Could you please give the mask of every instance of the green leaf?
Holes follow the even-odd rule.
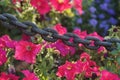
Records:
[[[110,52],[111,53],[109,54],[116,55],[120,52],[118,50],[114,50]]]
[[[120,53],[120,43],[117,43],[117,48]]]
[[[119,65],[120,65],[120,56],[119,56],[116,58]]]

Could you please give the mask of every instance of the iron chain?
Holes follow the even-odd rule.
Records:
[[[110,51],[116,49],[116,46],[113,46],[113,44],[120,43],[120,40],[118,39],[113,38],[105,40],[102,40],[101,42],[101,40],[97,38],[92,36],[88,36],[84,39],[82,39],[75,34],[73,33],[67,33],[63,35],[58,34],[58,32],[53,29],[49,28],[39,29],[37,25],[33,23],[28,21],[24,22],[17,21],[19,20],[14,16],[10,14],[6,13],[2,14],[0,14],[0,24],[5,27],[10,29],[17,28],[19,29],[24,33],[28,35],[33,36],[36,34],[40,34],[43,39],[50,42],[55,42],[60,39],[61,40],[67,45],[70,46],[75,47],[79,45],[79,44],[83,44],[86,48],[94,50],[97,50],[100,46],[104,46],[106,49]]]

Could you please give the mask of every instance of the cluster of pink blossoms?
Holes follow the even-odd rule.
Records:
[[[46,46],[48,48],[54,48],[59,51],[62,56],[65,56],[69,54],[71,55],[75,54],[75,50],[76,52],[75,47],[68,46],[63,43],[62,40],[58,40],[54,43],[51,43]],[[94,32],[90,34],[86,34],[88,33],[85,31],[81,31],[80,29],[76,29],[72,32],[77,35],[82,39],[83,39],[88,36],[92,36],[97,38],[101,40],[102,42],[103,38],[103,37],[100,36],[96,33],[98,32]],[[60,34],[58,35],[65,35],[63,34],[67,33],[67,29],[60,24],[56,24],[53,28],[54,29]],[[98,52],[99,53],[105,50],[106,49],[102,46],[97,50]],[[84,45],[80,44],[79,44],[80,47]]]
[[[90,55],[89,54],[84,52],[80,55],[80,59],[73,63],[72,63],[68,61],[63,65],[59,66],[56,75],[60,77],[66,77],[67,79],[68,80],[74,80],[76,76],[76,75],[83,74],[84,74],[85,77],[90,78],[94,75],[100,77],[100,80],[120,80],[120,79],[117,74],[112,73],[106,70],[104,70],[100,71],[100,66],[97,65],[94,61],[90,59]],[[16,60],[19,60],[24,61],[28,63],[32,63],[32,64],[36,62],[36,55],[40,52],[41,48],[41,45],[39,44],[35,44],[29,41],[30,37],[25,35],[23,35],[23,39],[22,39],[19,41],[12,40],[8,35],[3,35],[5,36],[0,37],[0,66],[4,65],[7,61],[8,56],[5,54],[10,54],[6,52],[8,51],[6,50],[10,49],[15,52],[13,56]],[[75,53],[75,48],[66,45],[60,40],[59,40],[54,43],[49,44],[45,47],[49,48],[48,47],[55,48],[61,52],[59,53],[63,56],[66,56],[68,53],[73,54]],[[88,35],[86,31],[82,31],[82,33],[79,29],[75,29],[73,32],[83,39],[87,36],[89,35],[92,36],[99,38],[101,40],[103,40],[104,39],[95,32]],[[0,80],[9,80],[7,79],[14,80],[19,80],[20,77],[15,75],[15,74],[3,72],[1,72],[0,75]],[[20,72],[23,73],[25,77],[21,80],[39,80],[37,76],[33,73],[32,73],[28,70],[24,70]],[[67,31],[65,27],[64,27],[60,24],[56,24],[54,28],[60,35],[63,35],[68,32]],[[83,46],[81,43],[80,46]],[[99,50],[98,51],[99,53]]]
[[[56,10],[57,11],[62,12],[73,7],[78,11],[78,13],[82,14],[82,0],[71,0],[73,1],[67,0],[31,0],[31,2],[30,2],[33,7],[35,7],[40,14],[43,15],[49,12],[52,8]]]
[[[92,75],[93,73],[97,75],[95,76],[100,76],[100,73],[99,66],[97,66],[95,62],[91,60],[90,59],[90,55],[84,52],[85,53],[82,53],[79,60],[73,63],[66,61],[67,62],[63,65],[59,66],[58,70],[59,71],[55,74],[60,77],[64,77],[64,75],[67,79],[68,80],[74,80],[76,75],[78,74],[82,74],[82,72],[85,76],[85,77],[89,78],[93,76]]]
[[[1,72],[0,75],[0,80],[19,80],[20,77],[15,75],[16,74],[10,74],[12,73],[8,74],[4,72]],[[21,71],[24,75],[25,77],[21,80],[39,80],[39,78],[33,73],[32,73],[28,70],[25,70]]]
[[[82,14],[82,0],[30,0],[30,4],[35,8],[36,8],[40,15],[43,15],[49,12],[50,12],[51,9],[53,9],[60,12],[60,13],[64,11],[73,7],[74,8],[78,11],[79,14]],[[11,1],[15,4],[16,2],[20,2],[23,0],[13,0]]]
[[[76,75],[81,74],[83,74],[86,78],[90,78],[95,77],[92,75],[96,75],[96,77],[100,77],[100,80],[120,80],[120,79],[117,74],[112,73],[106,70],[104,70],[100,71],[100,67],[92,60],[90,59],[90,55],[84,52],[84,54],[83,52],[80,56],[80,59],[77,61],[73,63],[66,61],[66,63],[65,64],[58,67],[58,71],[57,71],[56,75],[60,77],[66,77],[67,80],[75,80]]]
[[[11,40],[9,36],[7,35],[5,35],[1,37],[0,40],[0,64],[2,64],[7,60],[6,55],[6,53],[5,48],[9,48],[15,51],[14,58],[17,60],[26,61],[28,63],[35,63],[36,59],[35,61],[36,58],[36,55],[40,52],[41,46],[40,44],[35,44],[31,42],[25,41],[25,39],[23,39],[19,41],[17,41]]]
[[[5,65],[3,64],[7,62],[7,58],[8,58],[7,54],[10,54],[6,52],[10,49],[15,52],[13,56],[16,60],[19,60],[24,61],[28,63],[35,63],[36,56],[39,52],[41,48],[41,45],[39,44],[37,45],[31,42],[25,41],[27,39],[23,39],[19,41],[17,41],[10,39],[11,38],[7,35],[3,35],[5,36],[0,37],[0,66]],[[14,74],[10,73],[9,74],[4,72],[1,72],[0,75],[0,80],[19,80],[19,77]],[[35,74],[30,72],[29,70],[23,70],[22,73],[26,76],[22,79],[25,80],[39,80]]]

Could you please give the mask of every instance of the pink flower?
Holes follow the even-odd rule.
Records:
[[[5,52],[1,47],[0,49],[0,66],[4,64],[7,60],[6,54],[6,50]]]
[[[32,73],[28,70],[23,70],[22,73],[26,76],[21,80],[41,80],[33,73]]]
[[[13,74],[6,74],[5,72],[1,72],[3,73],[0,73],[0,80],[19,80],[19,77]]]
[[[61,40],[58,40],[54,45],[55,49],[59,50],[61,55],[64,56],[68,55],[70,53],[72,56],[75,52],[75,48],[70,46],[65,45]]]
[[[97,66],[95,62],[91,60],[90,59],[90,55],[84,52],[84,53],[81,54],[80,58],[81,59],[77,61],[76,64],[79,69],[79,73],[84,73],[85,77],[89,78],[93,76],[92,75],[93,73],[97,75],[95,76],[100,76],[100,73],[99,66]]]
[[[84,59],[88,61],[90,60],[90,55],[88,53],[84,52],[80,55],[80,60],[83,61]]]
[[[112,73],[106,70],[104,70],[100,73],[102,74],[100,78],[100,80],[120,80],[120,79],[117,74]]]
[[[49,12],[51,8],[50,7],[47,0],[31,0],[30,2],[32,6],[36,8],[38,10],[39,14],[43,15]]]
[[[54,31],[55,30],[61,35],[62,35],[66,33],[67,33],[67,29],[60,24],[56,24],[54,27]]]
[[[79,73],[78,70],[77,66],[73,63],[66,61],[66,63],[65,64],[58,67],[58,71],[57,71],[56,75],[60,77],[64,77],[64,75],[67,79],[68,80],[74,80],[75,76],[75,75]]]
[[[37,55],[41,48],[41,45],[36,45],[31,42],[23,41],[19,41],[15,46],[15,57],[14,55],[15,59],[25,61],[29,63],[35,63],[36,59],[36,55]]]
[[[86,31],[81,31],[80,29],[76,29],[72,32],[77,35],[82,39],[83,39],[88,35]]]
[[[92,77],[92,75],[93,73],[97,75],[95,76],[100,76],[100,73],[99,66],[97,66],[95,62],[91,60],[87,62],[89,63],[88,64],[85,72],[85,76],[88,78]]]
[[[63,56],[65,56],[69,54],[71,55],[75,54],[75,48],[70,46],[65,45],[61,40],[56,41],[55,43],[47,44],[46,48],[54,48],[54,49],[59,51],[59,53]],[[46,42],[45,41],[45,43],[46,43]]]
[[[105,49],[106,51],[105,47],[101,46],[100,45],[100,49],[99,47],[97,51],[98,53],[98,54],[102,52],[106,52]]]
[[[69,0],[50,0],[50,1],[52,5],[55,9],[56,10],[62,12],[67,9],[71,8],[71,5]]]
[[[98,34],[97,32],[94,32],[90,34],[87,36],[92,36],[97,38],[101,40],[105,39],[99,35]]]
[[[5,48],[5,47],[12,48],[14,49],[15,45],[15,41],[11,40],[11,38],[7,35],[5,35],[1,37],[0,40],[0,47]]]
[[[75,8],[81,16],[82,12],[83,14],[82,9],[82,0],[73,0],[73,4]]]

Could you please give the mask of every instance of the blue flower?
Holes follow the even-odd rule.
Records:
[[[77,21],[78,24],[82,24],[82,18],[78,18]]]
[[[104,2],[109,3],[112,1],[110,0],[104,0]]]
[[[95,19],[90,19],[89,22],[93,27],[97,27],[96,26],[98,23],[99,22]]]
[[[115,11],[112,9],[108,9],[107,12],[111,15],[115,15]]]
[[[102,34],[104,37],[106,35],[108,30],[110,27],[111,26],[107,25],[104,27],[104,32]]]
[[[107,32],[110,27],[110,25],[109,25],[107,20],[102,21],[99,25],[99,28],[101,28],[105,31],[101,34],[104,36],[105,36]]]
[[[105,20],[103,21],[99,24],[100,29],[101,28],[104,28],[109,25],[108,24],[107,20]]]
[[[89,8],[89,10],[91,13],[95,13],[96,12],[96,8],[92,6]]]
[[[100,8],[103,10],[107,11],[108,7],[108,4],[106,3],[102,3],[104,4],[100,4]]]
[[[103,14],[99,14],[98,17],[100,19],[104,19],[105,17],[105,15]]]
[[[91,14],[92,19],[93,18],[94,18],[98,17],[94,14]]]
[[[109,23],[114,25],[117,24],[118,21],[114,18],[112,16],[108,21]]]

